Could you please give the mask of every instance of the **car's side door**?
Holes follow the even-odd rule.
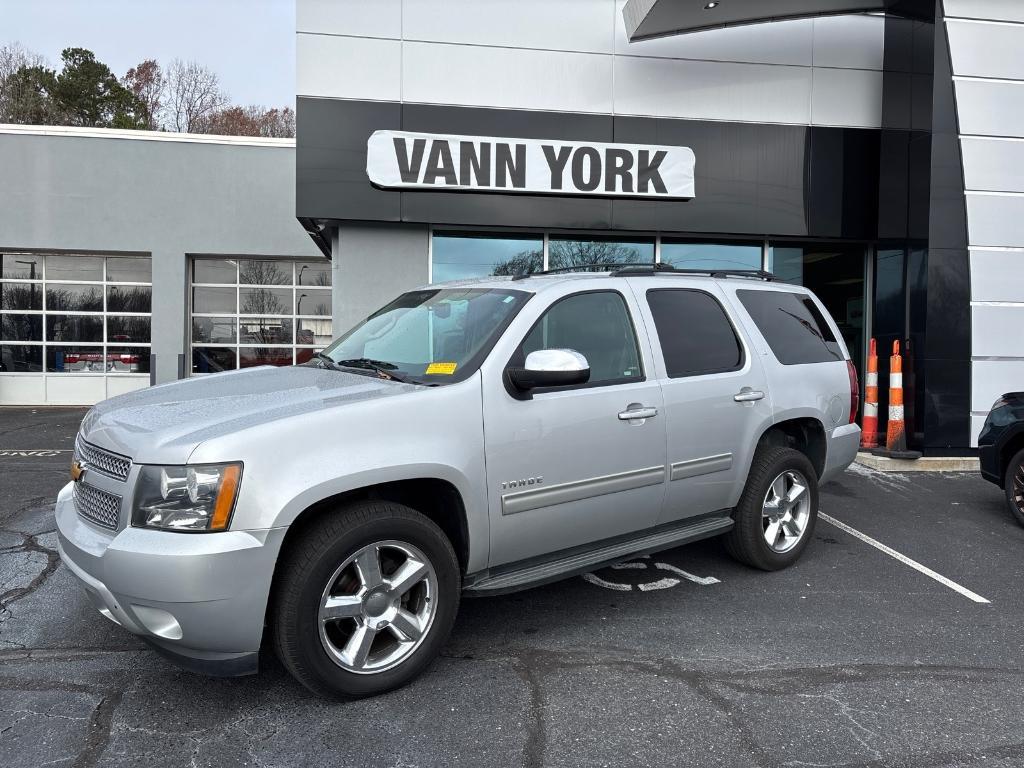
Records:
[[[667,434],[669,475],[663,512],[658,522],[669,522],[728,508],[736,505],[759,436],[771,418],[771,401],[761,361],[745,341],[718,287],[710,280],[694,286],[654,285],[638,280],[632,282],[656,351],[658,377],[663,387]]]
[[[665,476],[665,430],[660,386],[649,373],[653,364],[651,347],[637,316],[637,304],[624,280],[609,279],[608,288],[576,292],[554,288],[543,293],[529,303],[484,364],[482,379],[489,509],[491,521],[490,567],[534,558],[641,530],[653,525],[663,502]],[[588,358],[590,377],[586,384],[518,392],[508,381],[507,366],[522,366],[528,353],[542,349],[572,349]]]

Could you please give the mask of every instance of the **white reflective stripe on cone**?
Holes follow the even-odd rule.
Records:
[[[865,382],[866,386],[877,386],[878,378],[877,372],[870,372],[866,374],[866,380]]]
[[[904,406],[889,406],[888,415],[890,421],[903,421],[904,415]]]
[[[891,373],[890,376],[890,389],[902,388],[903,384],[902,377],[902,373]]]
[[[864,417],[873,417],[877,416],[878,411],[878,407],[876,403],[866,402],[864,405]]]

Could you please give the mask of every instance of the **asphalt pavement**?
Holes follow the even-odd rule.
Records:
[[[97,613],[56,555],[52,502],[65,480],[80,409],[0,409],[0,765],[135,766],[780,766],[1024,766],[1024,675],[1020,647],[1024,597],[1018,583],[1024,534],[1005,510],[1000,490],[971,474],[885,474],[857,467],[822,490],[820,518],[812,544],[796,567],[770,575],[731,562],[716,541],[703,542],[503,598],[466,599],[443,657],[414,684],[382,697],[342,704],[318,700],[290,678],[268,652],[257,677],[212,680],[179,670]]]

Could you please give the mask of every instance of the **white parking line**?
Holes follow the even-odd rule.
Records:
[[[989,600],[908,557],[887,546],[865,534],[830,516],[819,511],[819,518],[861,540],[888,555],[977,603],[989,604]]]

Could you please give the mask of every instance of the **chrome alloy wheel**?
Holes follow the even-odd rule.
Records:
[[[786,470],[777,476],[768,489],[763,503],[762,522],[765,541],[773,551],[780,553],[787,552],[799,543],[809,522],[811,513],[811,496],[806,478],[797,470]]]
[[[1016,466],[1013,478],[1011,495],[1013,504],[1014,502],[1020,515],[1024,516],[1024,461]]]
[[[386,540],[365,546],[347,559],[328,580],[320,601],[318,621],[321,642],[330,659],[347,671],[360,674],[378,673],[393,668],[411,655],[427,635],[437,611],[438,580],[434,568],[419,549],[405,542]]]

